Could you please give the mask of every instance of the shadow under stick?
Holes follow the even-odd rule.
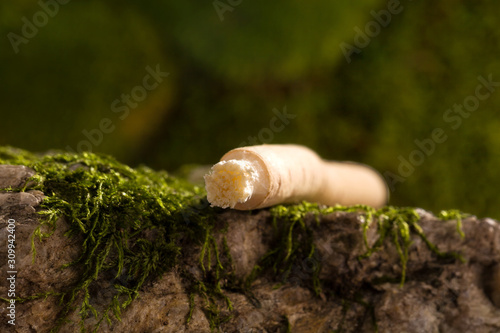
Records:
[[[226,153],[204,178],[206,183],[207,197],[212,206],[242,210],[247,210],[268,207],[277,204],[299,202],[303,200],[328,205],[340,204],[344,205],[363,204],[375,207],[380,207],[386,204],[388,199],[388,188],[382,176],[373,169],[365,165],[349,162],[341,162],[327,161],[320,158],[315,152],[304,146],[288,144],[290,145],[261,145],[237,148]]]

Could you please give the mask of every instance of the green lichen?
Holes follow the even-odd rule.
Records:
[[[386,238],[394,244],[399,254],[402,268],[401,285],[405,282],[409,248],[412,234],[421,238],[438,257],[451,257],[462,259],[458,253],[443,253],[428,240],[419,224],[420,217],[413,208],[385,207],[377,210],[367,206],[327,207],[305,202],[294,205],[280,205],[270,208],[277,245],[260,259],[258,264],[244,281],[237,281],[226,237],[222,237],[222,248],[217,244],[216,235],[227,231],[227,225],[216,231],[214,218],[222,210],[211,208],[206,200],[204,189],[190,184],[163,171],[156,172],[144,166],[130,168],[107,156],[85,153],[78,154],[60,153],[38,156],[28,152],[0,146],[0,164],[23,164],[37,171],[28,186],[22,189],[5,189],[1,191],[22,191],[34,189],[42,191],[46,197],[39,208],[40,222],[32,237],[33,260],[36,261],[36,248],[55,232],[57,219],[64,216],[70,225],[67,237],[82,237],[81,254],[75,261],[63,264],[62,268],[76,266],[81,272],[79,280],[67,290],[49,290],[36,295],[24,295],[18,300],[23,302],[38,298],[58,297],[63,308],[53,331],[58,331],[75,311],[79,313],[81,331],[85,331],[84,320],[93,315],[98,323],[91,329],[96,332],[103,322],[112,323],[113,318],[120,320],[122,313],[137,297],[145,284],[160,277],[174,267],[178,267],[189,297],[190,310],[186,318],[187,323],[191,320],[197,297],[201,298],[211,329],[216,330],[225,322],[232,318],[232,303],[223,290],[243,292],[252,303],[251,283],[264,272],[271,270],[281,284],[287,282],[294,266],[307,259],[315,263],[304,280],[317,296],[323,292],[319,275],[322,265],[315,260],[317,253],[310,224],[306,221],[311,214],[320,224],[319,216],[339,212],[358,212],[363,220],[363,235],[366,251],[359,259],[361,260],[382,249]],[[104,309],[96,309],[93,305],[91,290],[102,277],[112,282],[115,292]],[[198,264],[202,273],[201,279],[182,267],[183,244],[198,244],[201,250]],[[466,215],[456,210],[440,212],[440,218],[457,220],[457,230],[463,238],[461,221]],[[368,227],[377,222],[378,237],[373,245],[369,245],[367,235]],[[222,312],[221,303],[227,311]]]

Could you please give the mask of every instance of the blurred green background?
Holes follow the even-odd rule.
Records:
[[[372,165],[386,176],[392,187],[391,204],[417,206],[437,212],[442,209],[456,208],[481,216],[500,218],[500,196],[496,195],[500,184],[500,118],[497,114],[500,103],[500,56],[499,1],[393,1],[363,0],[350,3],[321,0],[310,3],[299,1],[226,0],[216,1],[87,1],[23,1],[0,3],[0,113],[0,143],[35,151],[54,149],[89,150],[111,154],[131,165],[146,164],[154,168],[172,171],[187,163],[213,164],[227,151],[245,143],[297,143],[309,146],[328,159],[353,160]],[[433,141],[433,131],[441,128],[440,142]],[[480,76],[495,82],[487,86],[481,84]],[[461,111],[453,106],[465,104]]]

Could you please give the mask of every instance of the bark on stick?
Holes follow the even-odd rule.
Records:
[[[349,162],[337,162],[323,160],[313,151],[305,146],[291,145],[262,145],[237,148],[226,153],[205,177],[208,201],[214,206],[246,210],[268,207],[276,204],[298,202],[304,200],[329,205],[339,204],[344,205],[362,204],[378,207],[385,205],[388,199],[388,191],[387,186],[381,175],[373,169],[365,165]]]

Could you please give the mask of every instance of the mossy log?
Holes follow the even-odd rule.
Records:
[[[107,192],[94,192],[104,200],[100,203],[90,200],[81,203],[81,216],[61,202],[76,206],[78,201],[53,183],[59,178],[61,186],[70,174],[120,173],[131,182],[136,171],[92,155],[74,157],[53,155],[41,161],[36,157],[23,157],[24,166],[0,166],[0,240],[0,274],[3,282],[8,276],[7,245],[9,221],[15,220],[15,319],[15,326],[8,323],[9,285],[1,283],[0,331],[27,332],[74,331],[121,332],[480,332],[496,332],[500,330],[500,269],[500,227],[497,221],[444,211],[439,218],[424,210],[387,207],[377,211],[364,207],[322,207],[308,203],[247,212],[211,208],[194,188],[181,203],[180,188],[170,194],[172,206],[166,206],[166,198],[158,197],[158,204],[165,216],[150,215],[157,209],[151,205],[148,215],[140,215],[130,223],[112,224],[110,220],[136,214],[112,193],[106,207]],[[42,168],[53,169],[54,162],[64,175],[45,173]],[[65,183],[73,195],[83,189],[77,184]],[[132,185],[121,197],[138,195]],[[140,216],[158,220],[157,224],[148,225]],[[95,186],[84,177],[78,179],[90,189]],[[122,246],[116,244],[116,234],[128,235],[121,238]],[[113,232],[101,231],[95,221],[102,224]],[[158,181],[156,173],[143,173]],[[108,186],[102,177],[101,188]]]

